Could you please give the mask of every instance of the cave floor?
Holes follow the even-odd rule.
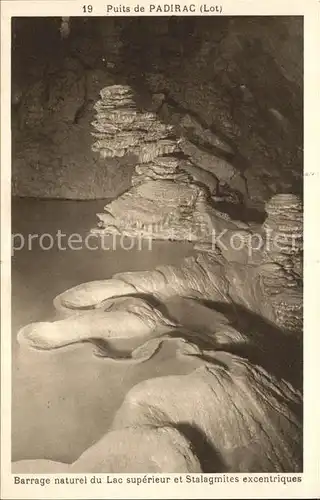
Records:
[[[114,273],[122,271],[151,269],[160,264],[176,264],[185,256],[192,254],[192,245],[183,243],[153,242],[151,250],[145,245],[128,250],[117,248],[113,250],[91,250],[87,248],[59,250],[55,237],[58,231],[68,236],[75,233],[84,238],[90,229],[95,226],[95,213],[100,212],[105,204],[105,200],[80,202],[15,198],[12,204],[12,233],[23,235],[27,243],[28,235],[50,234],[55,240],[52,250],[42,250],[36,237],[20,251],[16,251],[12,260],[12,328],[13,338],[12,387],[12,460],[44,458],[71,463],[88,447],[103,435],[107,430],[114,412],[120,405],[128,389],[143,379],[168,374],[189,372],[187,363],[175,363],[175,352],[172,346],[166,346],[151,360],[140,365],[114,363],[93,356],[91,344],[83,344],[49,352],[32,350],[17,344],[16,335],[19,328],[30,322],[51,320],[54,316],[52,301],[56,295],[69,288],[83,282],[111,277]],[[43,238],[43,246],[50,246],[50,236]],[[66,240],[61,240],[61,248]]]

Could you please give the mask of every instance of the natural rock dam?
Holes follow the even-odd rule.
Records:
[[[13,472],[80,473],[155,472],[210,473],[237,472],[302,472],[303,218],[302,179],[302,32],[300,18],[180,18],[13,19],[12,143],[13,310]],[[50,47],[36,45],[41,36],[51,41]]]

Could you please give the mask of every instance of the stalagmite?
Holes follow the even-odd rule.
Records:
[[[102,157],[136,155],[136,165],[132,188],[106,206],[104,212],[98,215],[100,222],[97,232],[163,239],[190,240],[198,244],[194,254],[184,259],[180,266],[164,265],[152,270],[118,273],[110,279],[81,284],[62,293],[53,302],[61,317],[58,321],[28,325],[19,331],[18,341],[38,349],[54,349],[78,342],[92,342],[107,362],[139,364],[156,357],[163,344],[176,343],[176,365],[183,361],[190,372],[149,379],[134,386],[127,394],[104,437],[67,467],[70,472],[297,472],[302,470],[302,387],[300,366],[302,331],[302,203],[295,195],[278,194],[266,204],[266,219],[262,225],[254,226],[240,222],[215,209],[210,196],[216,190],[218,173],[200,173],[182,153],[170,127],[159,122],[154,113],[137,111],[132,90],[124,85],[104,88],[96,108],[98,115],[94,125],[97,130],[94,148]],[[57,465],[46,462],[45,466],[57,471]],[[283,237],[282,246],[278,245],[279,233]]]
[[[102,99],[95,104],[97,115],[92,124],[97,131],[92,134],[97,140],[92,147],[93,151],[98,152],[102,158],[134,155],[137,161],[132,179],[132,189],[117,198],[105,207],[106,215],[98,214],[100,228],[93,231],[105,234],[124,234],[131,237],[140,236],[148,238],[197,241],[208,240],[211,228],[204,232],[202,220],[207,219],[211,206],[210,196],[217,194],[218,179],[214,172],[193,164],[184,152],[183,141],[174,135],[173,126],[162,123],[154,112],[143,112],[138,110],[135,104],[133,92],[129,86],[114,85],[103,89],[100,94]],[[221,159],[211,160],[213,167],[216,161],[220,162],[226,176],[226,170],[230,171],[228,178],[235,175],[235,169]],[[130,213],[130,217],[123,215]]]

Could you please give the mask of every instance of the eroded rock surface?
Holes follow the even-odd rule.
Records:
[[[172,426],[160,426],[145,425],[136,427],[130,427],[126,429],[116,430],[109,433],[91,448],[83,453],[73,465],[65,465],[63,472],[68,473],[116,473],[196,473],[201,472],[201,467],[197,457],[193,452],[192,445],[185,436]],[[56,462],[39,461],[37,470],[43,472],[53,472],[57,469],[60,473],[62,470]],[[25,473],[28,466],[32,473],[37,461],[22,461],[14,464],[13,470],[17,474],[20,469]]]
[[[298,225],[302,208],[297,198],[285,196],[272,199],[267,206],[268,216],[259,233],[263,245],[253,253],[249,243],[253,230],[238,227],[235,221],[221,218],[221,224],[228,228],[225,239],[214,247],[203,242],[195,256],[186,258],[179,267],[162,266],[152,271],[119,273],[109,280],[85,283],[69,290],[56,297],[54,305],[63,319],[49,323],[34,323],[23,328],[18,335],[18,341],[36,349],[55,349],[74,343],[89,341],[95,346],[95,353],[105,358],[105,362],[140,363],[152,358],[156,364],[158,353],[164,343],[174,342],[176,346],[176,361],[189,359],[189,374],[168,376],[147,380],[133,387],[128,393],[105,437],[69,466],[71,472],[198,472],[301,472],[302,408],[301,332],[302,326],[302,293],[300,279],[290,266],[283,267],[272,259],[265,233],[268,218],[282,214],[281,201],[287,212],[289,202]],[[226,243],[238,230],[248,245],[230,252]],[[288,252],[287,243],[276,254],[286,255],[287,260],[300,254]],[[26,462],[26,467],[37,471],[37,462]],[[16,467],[24,468],[21,461]]]
[[[94,49],[92,42],[92,28],[82,20],[73,18],[71,33],[67,39],[61,39],[59,31],[59,18],[33,19],[16,19],[14,23],[13,57],[12,116],[12,192],[14,196],[27,197],[74,199],[89,199],[108,198],[124,191],[130,184],[131,171],[130,163],[123,168],[120,160],[101,161],[99,156],[91,151],[92,141],[89,130],[93,115],[93,105],[97,100],[102,87],[116,83],[117,77],[110,63],[115,64],[119,59],[119,52],[114,38],[120,39],[113,21],[108,22],[108,33],[104,33],[100,28],[100,20],[96,22],[94,30],[97,44]],[[39,33],[44,43],[39,44]],[[79,29],[82,33],[79,37]]]
[[[48,461],[22,461],[13,466],[20,472],[232,472],[297,472],[302,470],[302,203],[290,190],[301,177],[301,110],[298,104],[301,93],[300,68],[294,64],[285,42],[278,58],[271,56],[275,50],[269,31],[271,19],[260,25],[247,19],[227,19],[220,30],[204,29],[207,21],[189,22],[188,47],[177,44],[180,20],[155,22],[159,30],[150,31],[150,52],[139,50],[139,35],[145,47],[146,33],[138,30],[138,43],[128,49],[124,43],[137,28],[135,19],[121,29],[116,24],[104,41],[109,50],[108,79],[95,80],[89,48],[74,60],[65,59],[73,77],[54,76],[55,87],[44,88],[39,77],[15,106],[25,109],[15,126],[24,128],[31,135],[44,124],[50,113],[62,122],[44,149],[50,151],[46,176],[42,182],[43,156],[28,139],[28,148],[16,144],[13,181],[15,194],[41,193],[45,182],[45,196],[57,196],[94,197],[105,192],[104,177],[109,178],[109,165],[116,166],[116,176],[127,179],[101,215],[97,233],[195,241],[195,255],[183,260],[180,266],[161,266],[151,271],[119,273],[107,280],[81,284],[55,297],[58,321],[27,324],[18,334],[19,343],[41,350],[61,349],[73,343],[91,342],[104,363],[127,363],[139,365],[147,360],[155,362],[165,342],[176,345],[176,364],[188,360],[189,373],[148,379],[133,387],[127,394],[104,437],[71,464],[59,464]],[[75,172],[78,184],[71,187],[75,169],[55,169],[51,152],[64,143],[71,152],[75,129],[91,121],[94,127],[96,169]],[[122,50],[133,59],[127,70],[128,74],[138,64],[148,88],[156,95],[148,110],[139,101],[139,77],[131,86],[129,77],[120,83],[110,70]],[[238,208],[244,201],[267,212],[263,225],[246,224],[218,210],[215,202],[226,194]],[[164,68],[163,49],[169,56],[170,64]],[[274,97],[275,78],[282,90]],[[77,71],[81,60],[87,77]],[[70,100],[60,100],[61,87]],[[158,37],[166,41],[159,52]],[[79,155],[91,147],[81,144]],[[250,66],[243,58],[244,53],[249,54]],[[81,95],[81,104],[76,102],[75,95]],[[176,29],[169,35],[171,21]],[[260,51],[255,50],[260,35]],[[244,37],[242,23],[247,23]],[[37,182],[29,183],[34,174]],[[172,68],[180,69],[172,76]]]
[[[221,20],[213,27],[211,19],[202,17],[199,21],[183,24],[178,19],[172,21],[172,36],[164,43],[171,57],[168,63],[162,60],[154,33],[155,27],[150,28],[148,42],[149,50],[144,62],[149,87],[153,92],[165,94],[167,105],[166,114],[179,125],[182,111],[197,119],[197,123],[203,124],[203,130],[208,129],[229,145],[235,154],[231,164],[245,176],[249,203],[260,209],[273,194],[291,191],[293,186],[300,193],[303,172],[302,107],[303,28],[301,17],[268,17],[264,18],[242,17]],[[173,50],[180,31],[188,32],[188,42]],[[127,48],[131,56],[139,57],[140,44]],[[193,137],[189,136],[196,146],[203,145],[203,132],[200,139],[193,133]],[[275,80],[277,88],[275,93]]]
[[[101,100],[95,104],[97,115],[93,125],[96,130],[92,135],[98,139],[93,146],[93,150],[99,152],[102,158],[132,156],[138,161],[132,179],[133,187],[105,207],[106,214],[99,214],[99,232],[105,234],[111,233],[122,234],[132,237],[140,236],[155,239],[187,240],[192,241],[209,241],[211,233],[210,215],[212,211],[211,202],[217,197],[219,190],[219,182],[228,183],[232,189],[231,179],[235,179],[239,189],[239,176],[233,167],[221,158],[209,157],[203,166],[202,158],[193,157],[193,145],[188,149],[186,140],[175,136],[173,126],[161,122],[154,112],[139,111],[134,100],[134,93],[129,86],[109,86],[100,91]]]
[[[166,125],[174,127],[176,136],[182,136],[197,159],[196,166],[201,167],[211,161],[218,179],[240,193],[246,204],[262,209],[265,201],[274,194],[301,191],[302,169],[302,18],[285,16],[260,18],[155,18],[151,24],[138,18],[70,19],[72,28],[68,37],[64,39],[60,36],[61,19],[33,20],[15,20],[13,27],[13,83],[12,94],[13,156],[13,193],[19,196],[30,196],[84,199],[115,196],[130,186],[132,168],[107,158],[103,161],[91,150],[90,127],[93,117],[93,105],[97,100],[100,89],[107,85],[133,85],[139,101],[146,101],[148,93],[155,95],[152,109]],[[39,46],[37,32],[47,42]]]

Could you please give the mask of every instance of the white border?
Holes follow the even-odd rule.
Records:
[[[319,104],[320,86],[320,0],[297,1],[289,0],[270,0],[263,2],[244,0],[229,0],[222,3],[223,15],[304,15],[304,78],[304,166],[305,173],[304,192],[305,207],[304,240],[305,255],[304,312],[304,470],[302,483],[291,483],[285,486],[281,483],[271,483],[196,485],[173,483],[168,487],[160,484],[133,486],[108,485],[104,487],[91,485],[73,486],[14,486],[11,476],[11,304],[11,278],[10,271],[11,249],[11,214],[10,181],[11,144],[10,123],[10,70],[11,66],[10,27],[10,16],[83,16],[82,3],[76,0],[47,1],[37,0],[1,1],[1,230],[1,333],[1,373],[2,383],[1,406],[2,410],[1,427],[1,487],[3,499],[38,499],[61,498],[75,499],[126,498],[317,498],[320,494],[320,464],[319,455],[320,443],[319,436],[320,410],[318,386],[318,360],[320,344],[318,331],[319,319],[319,295],[318,286],[320,282],[319,221],[318,214],[320,194],[319,127],[320,108]],[[94,16],[105,16],[105,7],[110,1],[91,0],[87,2],[94,6]],[[138,14],[133,12],[128,15],[150,15],[148,8],[149,2],[128,0],[113,5],[128,5],[132,7],[138,3],[146,7],[146,13]],[[165,2],[156,2],[160,5],[166,3],[179,3],[172,0]],[[190,0],[180,4],[191,4]]]

